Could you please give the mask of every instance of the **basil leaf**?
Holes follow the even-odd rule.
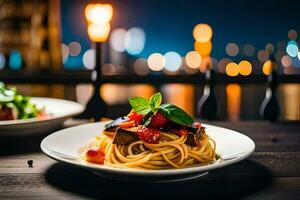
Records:
[[[153,113],[156,113],[162,101],[162,96],[160,92],[153,94],[150,99],[150,103],[151,109]]]
[[[160,106],[159,111],[160,113],[170,120],[181,125],[187,126],[193,124],[194,121],[192,117],[183,110],[180,108],[174,105],[170,104],[164,104]]]
[[[146,99],[141,97],[131,97],[130,99],[129,97],[129,102],[133,110],[138,113],[144,115],[150,112],[151,110],[150,102]]]

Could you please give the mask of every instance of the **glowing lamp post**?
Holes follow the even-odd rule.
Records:
[[[101,98],[100,93],[100,88],[102,80],[101,79],[101,51],[102,43],[107,41],[110,31],[110,21],[112,17],[113,13],[113,7],[109,4],[88,4],[85,9],[85,15],[88,25],[87,29],[88,35],[91,41],[95,42],[95,68],[92,73],[91,78],[94,88],[93,96],[92,97],[87,104],[85,111],[81,114],[80,118],[93,118],[97,121],[104,116],[107,110],[107,106],[103,99]]]

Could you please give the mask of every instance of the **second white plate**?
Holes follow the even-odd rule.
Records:
[[[53,131],[61,126],[64,121],[69,117],[73,116],[82,112],[84,107],[78,103],[71,101],[59,99],[51,98],[46,98],[32,97],[31,99],[32,103],[36,104],[40,108],[45,108],[46,113],[52,115],[46,119],[39,119],[35,118],[29,119],[14,120],[0,121],[0,137],[13,137],[26,136]]]

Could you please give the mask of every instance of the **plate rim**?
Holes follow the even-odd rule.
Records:
[[[202,172],[209,171],[227,166],[238,162],[245,159],[251,155],[255,150],[256,146],[253,140],[248,136],[234,130],[218,126],[206,124],[203,123],[204,126],[208,126],[215,127],[231,131],[242,136],[247,138],[250,143],[252,148],[246,153],[236,158],[222,162],[216,163],[212,165],[198,166],[176,169],[151,170],[130,169],[117,168],[109,166],[104,166],[91,163],[85,164],[84,165],[84,161],[78,160],[73,160],[60,157],[55,155],[51,153],[51,150],[48,150],[45,144],[48,138],[56,134],[60,134],[68,129],[68,130],[75,129],[79,127],[89,126],[97,124],[106,123],[104,122],[98,122],[94,123],[89,123],[60,130],[53,133],[44,138],[40,143],[40,147],[43,153],[49,157],[57,161],[77,167],[88,169],[93,171],[109,173],[114,173],[122,175],[149,176],[167,176],[189,174],[198,173]]]
[[[44,101],[47,100],[58,101],[67,103],[71,103],[77,107],[77,111],[71,112],[73,113],[65,114],[53,115],[52,117],[45,119],[41,120],[36,118],[26,119],[8,120],[0,121],[0,129],[2,125],[3,126],[13,126],[17,125],[26,124],[31,123],[29,124],[35,123],[46,122],[50,121],[64,118],[74,116],[84,111],[84,106],[74,101],[56,98],[40,97],[30,97],[31,99],[36,100],[40,100]]]

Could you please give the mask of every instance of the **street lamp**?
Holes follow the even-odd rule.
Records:
[[[110,21],[112,17],[113,13],[113,7],[109,4],[88,4],[85,9],[85,15],[87,22],[88,27],[87,28],[88,35],[91,41],[95,42],[95,68],[91,74],[91,78],[94,88],[93,94],[91,98],[87,104],[85,111],[78,118],[94,118],[95,121],[99,121],[99,119],[105,115],[107,110],[107,106],[103,99],[101,98],[100,93],[100,88],[102,80],[101,71],[101,51],[102,43],[107,41],[110,31]]]

